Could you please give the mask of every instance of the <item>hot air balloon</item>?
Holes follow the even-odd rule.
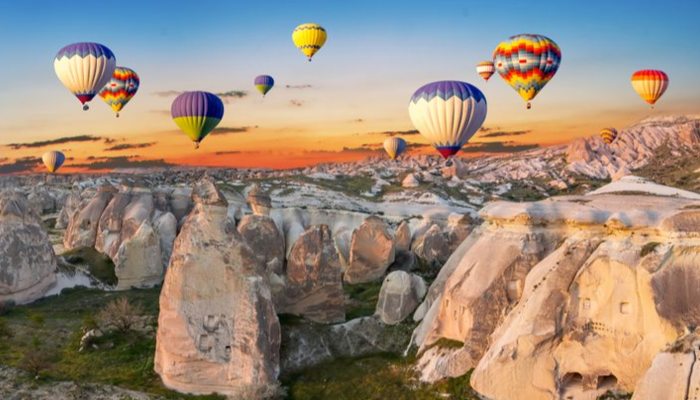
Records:
[[[292,37],[294,43],[307,57],[310,62],[315,53],[319,51],[326,41],[327,37],[325,29],[319,25],[309,23],[300,25],[294,29]]]
[[[482,92],[476,87],[464,82],[456,81],[438,81],[423,86],[414,93],[409,103],[409,113],[414,125],[419,131],[440,153],[445,159],[457,153],[478,130],[482,125],[487,115],[487,102]]]
[[[405,151],[406,147],[406,143],[404,139],[397,137],[390,137],[384,141],[383,146],[388,155],[394,160]]]
[[[65,156],[62,152],[56,151],[49,151],[42,156],[42,160],[49,172],[54,173],[62,166],[65,161]]]
[[[555,75],[561,62],[561,51],[558,45],[550,39],[540,35],[522,34],[510,37],[508,41],[502,42],[494,52],[493,59],[496,69],[500,75],[511,87],[518,92],[527,103],[527,109],[531,108],[530,102]]]
[[[171,108],[171,114],[174,121],[180,128],[195,144],[195,149],[199,148],[200,142],[218,125],[222,118],[224,113],[224,105],[220,98],[210,92],[197,91],[181,93],[173,102]]]
[[[105,85],[112,78],[116,65],[116,58],[110,49],[103,45],[95,43],[74,43],[63,48],[58,52],[54,60],[54,68],[59,80],[82,102],[84,111],[89,108],[87,104]]]
[[[494,63],[490,61],[482,61],[484,62],[479,62],[476,67],[476,70],[479,75],[486,81],[488,81],[495,71]]]
[[[136,72],[128,68],[117,66],[112,77],[103,88],[98,95],[116,112],[116,117],[119,117],[119,111],[131,100],[138,90],[140,83],[139,77]]]
[[[263,97],[273,88],[274,84],[274,80],[271,76],[267,75],[260,75],[255,78],[254,82],[256,89],[262,93]]]
[[[641,70],[634,73],[631,79],[632,85],[636,91],[647,103],[651,104],[652,109],[657,100],[662,96],[668,87],[669,81],[667,74],[659,70]]]
[[[599,133],[602,139],[605,143],[609,145],[616,139],[618,135],[618,131],[614,128],[604,128]]]

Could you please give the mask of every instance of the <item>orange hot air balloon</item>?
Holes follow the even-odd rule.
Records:
[[[641,70],[636,72],[632,75],[631,82],[635,90],[647,103],[651,104],[652,109],[657,100],[662,96],[667,89],[669,84],[669,80],[668,76],[665,72],[658,70]]]

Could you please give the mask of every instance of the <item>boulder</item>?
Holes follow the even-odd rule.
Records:
[[[410,228],[406,221],[402,221],[396,231],[395,236],[395,246],[397,252],[406,252],[410,250],[412,236]]]
[[[417,177],[413,173],[409,174],[403,179],[402,183],[402,187],[407,188],[416,188],[420,186],[420,182]]]
[[[253,251],[256,256],[266,267],[267,273],[273,273],[279,276],[283,275],[283,271],[285,254],[285,245],[284,240],[275,223],[272,219],[266,216],[258,215],[245,215],[238,225],[238,231]]]
[[[271,199],[269,195],[261,189],[260,185],[255,184],[248,194],[247,200],[254,214],[259,215],[269,216],[272,205]]]
[[[131,288],[143,288],[152,287],[161,283],[163,279],[164,269],[161,256],[160,240],[150,223],[147,219],[141,225],[134,235],[121,243],[115,261],[115,272],[118,279],[117,290],[127,290]]]
[[[342,322],[345,318],[341,267],[338,254],[335,249],[330,229],[325,225],[318,225],[308,228],[297,240],[288,259],[284,299],[280,307],[280,312],[299,315],[316,322],[327,323]]]
[[[451,254],[450,247],[441,228],[437,224],[433,224],[419,239],[414,247],[414,251],[418,258],[430,266],[435,266],[440,267],[445,263]]]
[[[473,228],[474,220],[469,214],[463,214],[451,213],[448,218],[448,224],[446,232],[446,238],[449,250],[448,249],[449,254],[452,254],[470,234]]]
[[[56,281],[55,271],[57,266],[56,257],[48,237],[43,229],[40,218],[30,206],[26,197],[20,193],[12,192],[2,192],[0,196],[0,303],[12,302],[19,304],[31,302],[42,296]]]
[[[381,218],[374,216],[370,216],[364,220],[360,227],[353,232],[350,251],[350,260],[348,268],[345,272],[344,277],[345,282],[352,284],[364,283],[378,280],[383,277],[388,267],[394,262],[395,256],[395,246],[393,238],[386,223]]]
[[[196,183],[193,196],[196,204],[176,240],[160,298],[160,312],[156,342],[155,369],[167,387],[182,392],[201,394],[217,393],[238,398],[259,399],[269,396],[276,383],[279,369],[280,328],[273,304],[268,281],[262,264],[232,225],[227,222],[227,201],[209,179],[205,178]]]
[[[391,325],[397,324],[401,322],[406,318],[416,309],[426,292],[426,285],[421,277],[402,271],[394,271],[387,275],[381,287],[377,304],[376,313],[384,323]]]

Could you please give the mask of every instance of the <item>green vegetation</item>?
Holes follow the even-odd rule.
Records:
[[[369,192],[375,183],[374,179],[370,176],[360,175],[352,176],[340,175],[333,179],[314,179],[304,176],[296,176],[295,178],[303,183],[308,183],[316,185],[320,187],[339,192],[352,196],[360,196],[362,193]]]
[[[99,252],[93,248],[81,247],[66,252],[61,255],[72,264],[80,265],[84,266],[93,277],[105,284],[113,286],[118,282],[113,261],[106,255]],[[67,268],[65,264],[58,267]]]
[[[381,281],[353,285],[344,284],[344,291],[348,300],[346,303],[346,320],[349,320],[361,317],[373,315],[375,312],[380,290],[382,283]]]
[[[381,354],[368,357],[353,359],[338,359],[313,367],[298,374],[282,377],[283,385],[288,387],[288,399],[293,400],[312,399],[316,400],[327,399],[339,400],[372,399],[433,400],[448,398],[464,400],[477,400],[476,396],[469,384],[470,374],[454,379],[449,379],[430,385],[420,383],[415,375],[414,366],[416,360],[411,357],[406,358],[389,354]]]
[[[680,154],[670,149],[666,143],[657,149],[652,159],[648,162],[646,166],[634,171],[634,174],[646,178],[663,185],[671,186],[695,192],[700,192],[700,172],[696,172],[700,169],[700,161],[697,152],[684,152]]]
[[[656,248],[662,244],[658,242],[649,242],[642,247],[640,254],[641,257],[644,257],[649,254],[655,251]]]
[[[614,393],[610,391],[607,391],[606,393],[600,396],[599,396],[597,400],[628,400],[632,398],[632,393],[628,393],[622,394],[618,393]]]

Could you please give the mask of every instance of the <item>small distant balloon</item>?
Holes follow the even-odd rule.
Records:
[[[54,61],[54,69],[59,79],[68,90],[75,95],[82,104],[84,110],[88,110],[88,104],[94,97],[107,83],[112,77],[116,67],[116,58],[110,49],[101,44],[84,42],[86,43],[75,43],[64,47],[56,55]]]
[[[294,44],[307,56],[309,61],[311,61],[313,56],[318,52],[325,43],[327,38],[326,30],[318,24],[307,23],[300,25],[294,29],[292,36]]]
[[[136,72],[126,67],[116,67],[112,77],[103,88],[98,95],[116,112],[116,117],[119,117],[119,113],[123,108],[134,96],[138,90],[140,83],[140,79]]]
[[[476,70],[479,75],[486,81],[488,81],[495,71],[495,67],[493,62],[489,61],[482,61],[484,62],[479,62],[476,67]]]
[[[479,89],[468,83],[457,81],[438,81],[423,86],[416,91],[409,102],[409,115],[416,128],[438,151],[445,159],[457,153],[474,135],[484,123],[487,113],[487,102],[485,97]]]
[[[58,151],[49,151],[42,156],[42,160],[47,169],[50,173],[54,173],[64,164],[65,160],[65,156],[62,152]]]
[[[632,85],[635,90],[646,102],[650,104],[652,109],[654,105],[667,89],[669,84],[669,80],[668,76],[665,72],[658,70],[641,70],[633,73],[631,80]]]
[[[202,91],[194,91],[180,94],[173,102],[171,108],[171,114],[174,121],[180,128],[195,144],[195,149],[199,148],[201,142],[220,122],[224,113],[224,105],[220,98],[211,93]]]
[[[406,149],[406,143],[404,139],[397,137],[392,137],[384,140],[383,146],[385,150],[392,160],[394,160],[403,153]]]
[[[254,80],[254,84],[258,91],[262,93],[263,97],[273,88],[274,84],[274,80],[271,76],[267,75],[258,75]]]
[[[608,145],[610,145],[618,136],[618,132],[615,128],[609,127],[611,128],[605,128],[601,130],[599,134],[604,142]]]
[[[555,75],[561,63],[561,51],[559,47],[553,40],[541,35],[522,34],[511,37],[497,46],[493,56],[494,65],[499,74],[526,102],[527,108],[531,109],[531,102],[537,95]]]

